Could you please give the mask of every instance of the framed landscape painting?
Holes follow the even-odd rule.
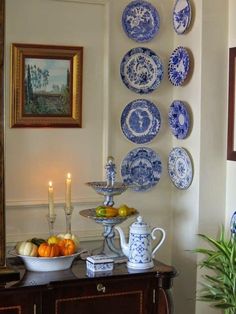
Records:
[[[83,47],[55,46],[28,44],[22,44],[12,43],[11,64],[11,127],[82,127],[82,78],[83,56]]]

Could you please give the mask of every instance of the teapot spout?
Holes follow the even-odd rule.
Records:
[[[123,252],[125,256],[129,257],[129,244],[126,242],[124,233],[122,229],[118,226],[115,226],[115,228],[118,232],[120,237],[120,241],[122,252]]]

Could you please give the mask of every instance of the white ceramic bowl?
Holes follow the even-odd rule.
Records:
[[[32,257],[28,256],[18,255],[23,261],[26,269],[30,271],[46,272],[51,271],[57,271],[69,269],[72,265],[73,262],[76,257],[80,255],[80,254],[85,251],[81,250],[74,254],[66,256],[52,257]]]

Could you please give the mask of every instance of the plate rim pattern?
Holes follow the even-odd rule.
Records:
[[[140,98],[132,101],[127,104],[123,110],[121,114],[120,121],[120,125],[123,135],[130,141],[136,144],[145,144],[149,143],[156,137],[160,130],[162,122],[161,114],[160,111],[156,105],[151,101],[147,99]],[[133,134],[129,127],[127,122],[126,119],[129,113],[131,113],[131,110],[135,111],[138,108],[140,102],[144,103],[144,107],[151,110],[149,112],[154,115],[153,116],[153,120],[149,125],[147,134],[141,134],[140,136]],[[151,133],[149,132],[152,127]],[[156,126],[154,125],[157,124]]]
[[[120,74],[122,81],[127,88],[139,94],[147,94],[153,92],[159,86],[163,79],[164,75],[164,67],[163,63],[161,59],[152,49],[145,47],[134,47],[136,48],[131,48],[123,57],[120,64]],[[125,71],[125,67],[128,61],[136,54],[142,54],[146,57],[147,57],[151,58],[154,63],[155,63],[157,71],[155,80],[154,81],[151,85],[152,86],[143,87],[139,87],[139,88],[132,85],[131,85],[126,77]]]
[[[179,1],[182,1],[180,0],[176,0],[174,6],[173,10],[172,19],[173,27],[175,31],[178,35],[182,35],[182,34],[186,33],[189,28],[191,22],[192,16],[192,11],[191,4],[189,0],[183,0],[187,2],[187,6],[189,7],[189,14],[188,21],[183,31],[178,31],[175,26],[174,17],[174,13],[177,5]]]
[[[133,149],[129,151],[123,159],[121,163],[120,172],[124,182],[125,183],[130,185],[132,190],[138,192],[144,192],[148,191],[156,185],[160,180],[162,174],[163,168],[162,161],[160,156],[161,155],[157,153],[152,149],[148,147],[142,146],[144,147],[138,147]],[[145,151],[145,150],[149,152],[152,156],[151,156],[153,160],[151,160],[151,163],[154,163],[155,168],[157,168],[153,170],[156,170],[154,176],[152,172],[152,181],[148,183],[145,185],[139,185],[133,182],[131,177],[129,176],[129,178],[124,178],[129,175],[130,175],[131,169],[131,164],[129,164],[133,161],[130,159],[135,157],[136,152],[141,151]],[[127,175],[127,171],[129,172]]]
[[[169,176],[171,180],[175,187],[181,190],[187,190],[190,186],[192,184],[193,178],[193,162],[190,153],[184,148],[179,146],[177,147],[172,148],[168,155],[168,159],[167,168]],[[177,178],[175,177],[176,173],[172,166],[171,168],[170,165],[170,158],[171,158],[174,151],[177,151],[175,150],[181,151],[187,160],[189,164],[189,169],[188,169],[190,173],[189,177],[190,177],[187,183],[188,184],[182,185],[178,177]]]
[[[180,86],[184,83],[188,76],[190,68],[190,56],[188,51],[185,47],[181,46],[177,46],[179,47],[175,48],[171,55],[169,59],[168,66],[168,77],[170,82],[175,86]],[[185,53],[185,55],[187,58],[187,64],[183,65],[186,67],[185,72],[177,83],[175,79],[174,81],[173,74],[171,77],[171,72],[173,69],[173,59],[176,64],[177,59],[175,61],[177,52],[178,54],[182,52],[181,51]],[[178,73],[178,71],[175,72]]]
[[[174,136],[178,139],[185,139],[189,135],[190,127],[190,115],[187,107],[184,101],[178,100],[174,100],[171,104],[169,108],[168,115],[168,124],[171,131]],[[182,107],[185,112],[186,116],[184,116],[185,120],[186,125],[187,123],[186,130],[182,135],[181,133],[179,134],[176,129],[172,124],[173,119],[171,119],[171,110],[176,103],[178,103]],[[181,124],[180,127],[181,129]]]
[[[127,4],[127,5],[123,11],[121,20],[123,29],[127,36],[131,39],[137,42],[143,43],[151,41],[158,33],[160,29],[160,17],[159,13],[157,9],[154,5],[149,2],[145,0],[134,0]],[[147,34],[145,34],[141,39],[141,35],[135,34],[138,36],[134,36],[129,32],[126,21],[125,22],[126,15],[130,9],[131,9],[137,5],[142,5],[142,4],[146,7],[148,7],[152,15],[154,21],[154,25],[151,31]]]

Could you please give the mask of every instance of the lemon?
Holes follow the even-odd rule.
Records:
[[[123,216],[124,217],[129,215],[129,207],[126,205],[125,204],[121,205],[118,209],[118,212],[119,216]]]
[[[135,213],[136,211],[136,209],[134,208],[129,207],[125,204],[123,204],[119,207],[118,212],[119,216],[124,216],[122,217],[128,216]]]

